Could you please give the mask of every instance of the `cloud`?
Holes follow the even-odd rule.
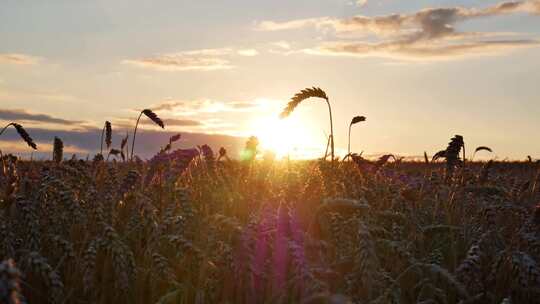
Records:
[[[522,47],[540,46],[540,41],[532,39],[485,39],[496,35],[492,33],[462,32],[455,29],[455,24],[476,18],[497,16],[518,13],[540,14],[540,1],[536,0],[504,2],[483,9],[458,7],[442,8],[428,8],[409,14],[394,14],[379,16],[357,16],[346,19],[341,19],[326,17],[304,19],[282,22],[264,21],[257,26],[256,30],[274,31],[312,27],[327,33],[331,30],[338,39],[331,42],[325,42],[318,46],[306,49],[303,53],[322,55],[342,55],[375,56],[416,59],[431,58],[449,58],[471,54],[490,53]],[[360,35],[364,39],[339,39],[342,35]],[[373,34],[376,39],[365,40],[366,34]]]
[[[206,125],[200,120],[190,119],[172,118],[163,116],[161,113],[157,113],[159,117],[163,120],[165,126],[165,130],[169,131],[173,130],[177,131],[179,127],[186,127],[181,129],[184,131],[187,129],[191,131],[195,128],[198,129],[202,128]],[[113,129],[118,130],[132,130],[136,123],[136,118],[114,118],[110,120],[112,124]],[[139,128],[159,130],[159,126],[158,126],[152,121],[148,119],[144,118],[139,121]]]
[[[50,144],[56,136],[63,140],[65,147],[69,147],[69,153],[87,154],[93,154],[99,152],[100,144],[101,129],[97,128],[90,128],[83,130],[72,131],[68,130],[54,130],[43,128],[26,128],[31,137],[38,143],[38,151],[33,152],[36,158],[50,158],[52,150]],[[192,148],[198,145],[208,144],[216,151],[222,146],[226,148],[232,157],[238,156],[245,142],[246,138],[226,135],[182,132],[182,138],[180,142],[175,144],[174,148]],[[159,151],[160,147],[165,145],[170,137],[179,132],[172,132],[156,130],[146,130],[142,129],[137,131],[136,154],[144,158],[149,158]],[[20,138],[14,130],[8,129],[3,135],[0,144],[3,153],[18,153],[28,157],[31,151],[23,146],[18,144],[20,142]],[[125,135],[126,129],[113,129],[113,147],[117,147]]]
[[[230,58],[235,55],[252,57],[259,54],[257,50],[253,49],[240,49],[236,50],[232,48],[219,48],[217,49],[205,49],[180,52],[160,55],[138,59],[130,59],[122,61],[122,63],[145,68],[150,68],[158,70],[173,71],[205,71],[226,70],[235,68],[230,62]]]
[[[169,118],[165,118],[164,121],[167,126],[199,126],[203,124],[199,121],[186,119],[179,119]]]
[[[156,104],[151,107],[154,111],[162,111],[171,112],[177,115],[181,115],[186,116],[204,113],[233,112],[248,112],[259,107],[260,103],[257,101],[242,101],[224,102],[206,99],[201,100],[194,100],[190,101],[178,100],[169,100]]]
[[[271,44],[272,45],[279,48],[286,50],[290,50],[291,48],[291,44],[289,42],[285,41],[278,41]]]
[[[331,25],[333,22],[331,18],[327,17],[323,17],[319,18],[311,18],[301,19],[283,22],[268,21],[264,21],[260,22],[256,25],[255,29],[261,31],[278,31],[285,30],[298,29],[310,26],[320,27],[326,25]]]
[[[40,58],[28,55],[23,54],[11,53],[0,53],[0,64],[6,63],[7,64],[27,65],[31,65],[36,64],[40,61]]]
[[[368,0],[356,0],[356,5],[359,7],[364,7],[366,4],[367,6]]]
[[[30,153],[38,157],[51,157],[53,148],[53,142],[37,142],[39,150],[35,151],[35,150],[30,151],[30,150],[27,144],[20,140],[18,141],[0,140],[0,146],[3,153],[7,153],[18,154],[26,155]],[[68,145],[64,144],[63,150],[65,158],[71,156],[71,154],[87,154],[88,151],[77,147],[72,145]]]
[[[496,53],[507,50],[534,46],[538,46],[540,42],[527,40],[499,40],[497,41],[491,41],[471,42],[456,44],[409,44],[400,42],[371,44],[367,43],[332,43],[321,46],[315,49],[304,50],[306,53],[317,55],[332,55],[336,56],[345,55],[362,57],[375,56],[401,59],[416,60],[439,59],[449,59],[466,56],[483,55]]]
[[[218,58],[204,57],[189,57],[184,55],[180,55],[163,55],[158,57],[138,59],[136,60],[126,60],[122,62],[124,63],[146,68],[150,68],[158,70],[173,71],[191,71],[195,70],[204,71],[223,70],[232,69],[233,67],[228,60]]]
[[[150,57],[140,59],[126,60],[123,61],[124,64],[129,64],[145,68],[150,68],[159,70],[178,71],[184,71],[197,70],[201,71],[224,70],[234,68],[227,59],[222,58],[222,56],[229,55],[234,51],[228,48],[222,48],[220,49],[207,49],[179,52],[170,54],[166,54]]]
[[[250,57],[255,56],[259,54],[257,50],[253,49],[240,49],[242,50],[238,50],[237,53],[242,56],[246,56]]]
[[[70,120],[49,116],[51,115],[43,114],[30,113],[23,110],[18,109],[10,110],[0,109],[0,120],[11,121],[36,123],[46,123],[68,125],[72,126],[81,124],[85,121]]]
[[[192,127],[197,126],[201,126],[202,124],[200,121],[188,119],[165,118],[163,118],[163,119],[164,123],[166,127],[170,127],[187,126]],[[147,125],[155,125],[155,123],[149,120],[142,120],[141,119],[140,124]],[[130,126],[134,125],[133,123],[132,125],[128,125]]]

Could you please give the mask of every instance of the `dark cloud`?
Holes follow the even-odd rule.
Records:
[[[70,126],[74,125],[78,125],[85,122],[74,120],[69,120],[55,117],[45,114],[38,114],[26,112],[25,110],[15,109],[17,110],[4,110],[0,109],[0,120],[13,121],[32,122],[36,122],[57,124],[70,125]]]
[[[163,119],[165,126],[199,126],[203,124],[199,121],[187,119],[186,119],[165,118]],[[155,124],[151,121],[146,120],[142,122],[143,124],[150,125]]]
[[[90,128],[78,131],[54,130],[39,128],[26,128],[31,137],[38,143],[38,151],[34,152],[34,156],[49,158],[51,151],[44,151],[39,148],[40,143],[52,143],[55,136],[61,138],[66,146],[70,146],[85,151],[89,154],[99,153],[100,145],[101,129],[95,128]],[[213,148],[215,152],[221,147],[225,147],[232,156],[237,156],[244,145],[246,139],[227,135],[197,133],[181,132],[182,136],[181,141],[175,144],[175,148],[192,148],[198,145],[208,144]],[[179,132],[173,132],[153,130],[138,130],[136,141],[136,154],[144,158],[149,158],[168,142],[169,137]],[[1,142],[20,142],[20,138],[14,130],[8,129],[0,139],[0,149],[5,153],[11,152],[3,149],[2,149]],[[117,147],[126,133],[126,129],[113,129],[113,147]],[[131,137],[129,143],[131,145]]]

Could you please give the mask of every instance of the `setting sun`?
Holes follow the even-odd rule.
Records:
[[[323,156],[324,152],[322,146],[324,146],[324,137],[316,138],[313,131],[309,129],[309,124],[305,122],[299,117],[293,117],[285,119],[281,119],[276,115],[262,118],[258,118],[251,121],[249,128],[259,140],[262,151],[271,151],[275,153],[278,158],[289,156],[298,159],[310,158]]]

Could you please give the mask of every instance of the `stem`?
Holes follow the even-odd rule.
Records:
[[[101,138],[100,143],[101,144],[100,153],[101,154],[103,155],[103,140],[105,129],[105,125],[102,130]]]
[[[4,127],[0,132],[0,135],[2,135],[5,130],[10,126],[14,124],[12,123],[10,123]]]
[[[132,143],[132,146],[130,160],[132,160],[133,159],[134,149],[136,134],[139,122],[140,119],[143,113],[142,110],[137,120],[134,131]]]
[[[334,143],[333,128],[333,124],[331,106],[328,98],[326,98],[327,106],[328,104],[330,123],[330,128],[331,146],[331,150],[332,164],[334,161]]]
[[[347,155],[351,154],[350,153],[350,146],[351,132],[352,122],[349,126],[348,141],[348,153]]]
[[[465,147],[465,143],[463,143],[463,166],[465,166],[466,156]]]
[[[126,152],[125,156],[126,154],[126,158],[129,158],[130,157],[129,152],[129,144],[127,144],[127,142],[129,139],[129,134],[127,130],[126,132],[126,143],[125,148]]]
[[[328,155],[328,150],[330,143],[330,137],[329,135],[327,142],[326,150],[325,151],[324,159],[325,161]]]

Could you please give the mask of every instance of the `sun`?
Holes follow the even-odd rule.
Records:
[[[260,150],[265,151],[271,151],[275,153],[278,158],[286,157],[288,156],[292,158],[301,159],[320,157],[324,154],[325,145],[323,136],[316,137],[310,126],[297,117],[293,118],[281,119],[276,115],[256,119],[251,121],[249,131],[258,138],[260,145]]]

